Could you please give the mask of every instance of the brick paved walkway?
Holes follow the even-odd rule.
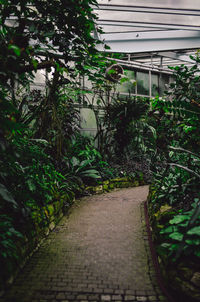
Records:
[[[108,301],[167,301],[162,295],[156,283],[147,242],[147,237],[144,225],[144,215],[142,203],[146,199],[148,192],[148,185],[143,187],[124,189],[105,194],[85,197],[75,203],[69,216],[63,218],[55,230],[49,235],[40,248],[33,256],[6,295],[0,302],[58,302],[77,301],[81,302]]]

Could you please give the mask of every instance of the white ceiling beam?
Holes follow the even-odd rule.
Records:
[[[109,47],[110,45],[110,50],[106,50],[106,52],[131,53],[148,52],[167,51],[174,50],[193,49],[200,48],[200,31],[190,31],[175,30],[171,31],[162,31],[144,32],[138,33],[108,34],[104,34],[100,36],[100,40],[104,41]],[[98,46],[98,50],[103,51],[105,47],[101,46]]]
[[[183,9],[171,8],[149,7],[139,6],[132,6],[116,5],[106,4],[108,5],[99,4],[97,8],[95,7],[94,6],[94,10],[116,11],[129,12],[155,13],[162,14],[171,14],[189,16],[191,15],[200,16],[200,10],[194,9],[187,10]]]
[[[174,52],[159,52],[156,54],[162,57],[165,57],[170,58],[176,60],[182,61],[185,62],[193,63],[195,62],[186,55],[179,54]]]

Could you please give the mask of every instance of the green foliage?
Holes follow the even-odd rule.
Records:
[[[148,124],[145,120],[149,107],[147,100],[140,97],[128,97],[124,99],[119,97],[106,107],[105,125],[107,126],[107,130],[110,134],[110,144],[113,150],[117,157],[125,155],[125,153],[131,154],[132,153],[135,155],[139,153],[145,152],[150,141],[145,138],[149,136],[154,140],[155,133],[154,128]]]
[[[200,170],[198,156],[191,152],[180,148],[172,148],[170,159],[180,164],[170,164],[166,166],[164,172],[155,174],[155,182],[154,186],[155,192],[151,202],[154,208],[154,211],[159,209],[163,203],[163,205],[167,203],[172,206],[176,213],[180,212],[164,224],[160,233],[165,236],[159,237],[158,235],[158,242],[161,248],[158,249],[159,253],[166,255],[168,255],[169,259],[176,260],[182,255],[192,255],[199,256],[200,254],[196,247],[196,243],[199,242],[199,237],[198,228],[194,227],[199,225],[200,214],[199,201],[200,196],[199,193],[199,182],[200,176],[198,177]],[[182,154],[177,154],[179,150]],[[185,166],[187,164],[190,168]],[[194,199],[196,203],[193,203]]]
[[[84,1],[70,1],[70,3],[62,2],[51,0],[46,3],[41,0],[34,1],[28,0],[22,2],[17,0],[14,2],[10,0],[3,3],[0,8],[1,24],[0,64],[3,76],[10,77],[15,73],[19,73],[21,75],[25,72],[31,72],[41,68],[46,68],[57,67],[61,72],[65,71],[74,73],[67,64],[71,61],[75,62],[76,69],[81,73],[88,71],[84,66],[89,66],[95,70],[98,66],[98,59],[103,57],[96,51],[95,46],[98,42],[93,38],[92,33],[94,29],[96,17],[91,8],[91,5],[97,5],[96,0]],[[15,25],[7,21],[15,17]],[[56,55],[57,50],[63,54],[61,58]],[[41,53],[47,59],[40,61]],[[65,63],[63,66],[63,60]]]
[[[64,174],[67,180],[73,181],[77,181],[81,184],[86,183],[95,183],[99,179],[103,180],[113,176],[112,171],[107,162],[102,160],[102,156],[99,152],[94,146],[94,142],[90,138],[79,135],[76,135],[72,142],[67,154],[63,159],[62,168],[61,167],[62,174]]]
[[[36,206],[43,206],[52,200],[52,190],[56,188],[59,192],[64,177],[56,171],[51,161],[51,158],[45,152],[48,142],[41,140],[34,140],[18,135],[12,139],[12,144],[9,151],[7,150],[1,153],[3,159],[5,160],[0,162],[1,169],[0,178],[2,182],[1,186],[1,194],[6,202],[8,202],[8,196],[12,202],[11,196],[14,196],[13,199],[21,208],[26,208],[33,200]],[[2,191],[3,187],[5,191]]]
[[[32,236],[29,231],[34,229],[33,216],[32,212],[37,211],[40,218],[40,226],[44,226],[49,223],[46,213],[47,204],[61,199],[65,192],[69,190],[69,185],[65,182],[65,178],[55,169],[50,156],[46,152],[49,144],[43,140],[37,140],[31,139],[26,135],[16,134],[7,141],[2,140],[0,151],[0,235],[0,257],[2,268],[0,278],[6,279],[17,265],[18,259],[20,256],[19,241],[23,242],[25,237],[29,238]]]
[[[162,242],[160,252],[166,253],[167,252],[170,258],[171,256],[174,261],[182,254],[188,256],[192,256],[194,255],[200,257],[200,250],[199,246],[200,242],[200,226],[199,228],[200,220],[200,206],[199,199],[195,199],[195,201],[192,205],[192,209],[188,211],[184,212],[181,209],[178,214],[173,217],[173,219],[169,220],[168,224],[164,226],[160,233],[162,237],[162,241],[166,241],[163,244]]]
[[[200,158],[199,157],[200,146],[199,135],[199,120],[200,108],[199,99],[200,93],[198,87],[200,78],[199,73],[199,56],[198,52],[196,58],[193,58],[195,64],[191,67],[183,66],[172,68],[174,72],[174,82],[170,84],[167,94],[165,98],[155,98],[152,102],[152,111],[150,115],[150,122],[155,128],[157,133],[156,148],[156,156],[152,164],[154,172],[154,192],[151,202],[151,206],[154,212],[158,211],[163,205],[167,204],[171,206],[174,212],[173,216],[169,215],[169,219],[160,225],[162,229],[156,239],[159,246],[158,251],[163,257],[168,257],[168,261],[177,260],[182,256],[190,256],[194,258],[200,256],[200,252],[197,246],[200,242],[199,233],[200,212],[199,203]]]
[[[1,96],[0,109],[3,109],[0,114],[0,121],[3,125],[3,135],[8,132],[19,131],[22,125],[36,127],[34,136],[38,138],[46,138],[53,146],[57,159],[65,152],[69,143],[69,137],[74,133],[74,123],[77,127],[77,114],[71,104],[75,101],[75,97],[72,98],[69,92],[75,91],[77,100],[80,101],[80,75],[86,75],[92,81],[103,83],[102,71],[106,68],[107,61],[103,54],[99,53],[95,48],[100,42],[94,39],[93,34],[94,29],[100,32],[102,31],[95,27],[95,23],[96,17],[90,5],[97,5],[96,0],[82,1],[72,1],[68,3],[51,0],[46,3],[41,0],[34,1],[28,0],[22,2],[17,0],[14,2],[10,0],[2,3],[0,10],[1,25],[0,30],[0,78]],[[45,70],[47,75],[48,83],[46,93],[47,94],[43,95],[37,91],[30,92],[30,84],[34,81],[35,73],[40,69]]]
[[[170,84],[166,97],[164,99],[158,98],[152,101],[152,107],[154,111],[159,112],[157,116],[157,121],[159,124],[160,132],[163,133],[165,125],[169,124],[169,132],[166,136],[165,141],[167,143],[173,139],[178,140],[181,147],[198,152],[200,151],[200,144],[199,137],[198,133],[200,125],[200,106],[199,99],[200,95],[199,84],[200,83],[199,68],[198,64],[199,60],[199,55],[197,54],[196,58],[193,58],[195,64],[189,68],[186,66],[182,65],[179,67],[175,67],[171,68],[174,72],[174,82]],[[167,122],[167,117],[170,122],[171,123]]]
[[[75,103],[79,104],[85,91],[80,87],[80,76],[86,75],[90,81],[95,81],[95,85],[102,85],[104,81],[103,75],[107,65],[107,60],[104,55],[96,50],[96,45],[101,43],[93,38],[93,31],[102,32],[95,25],[96,18],[91,7],[98,3],[94,0],[62,1],[24,0],[6,1],[1,1],[0,12],[0,161],[0,249],[1,271],[0,276],[2,284],[16,266],[20,253],[18,245],[19,241],[23,242],[24,238],[29,239],[34,233],[33,228],[44,227],[49,223],[48,211],[50,204],[60,203],[67,207],[70,201],[65,201],[66,195],[73,197],[75,192],[79,192],[81,184],[101,177],[101,171],[109,170],[106,163],[101,160],[101,155],[91,145],[73,150],[73,139],[79,130],[79,110],[74,107]],[[45,70],[46,76],[46,86],[43,91],[30,89],[38,70]]]
[[[77,158],[73,156],[71,160],[66,159],[66,163],[67,169],[65,176],[66,178],[71,180],[72,181],[77,181],[81,184],[85,181],[87,182],[88,179],[97,179],[101,178],[99,173],[92,164],[93,162],[92,160],[88,159],[81,161]]]
[[[1,273],[0,279],[2,283],[3,282],[3,278],[7,277],[10,272],[12,272],[12,263],[16,261],[18,258],[18,249],[16,245],[16,240],[23,239],[23,234],[18,231],[14,228],[14,223],[13,218],[5,214],[0,214],[0,248],[1,254],[0,252]]]

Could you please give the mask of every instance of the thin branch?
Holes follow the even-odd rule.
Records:
[[[184,149],[180,147],[176,147],[170,146],[169,149],[172,150],[176,151],[185,152],[189,154],[193,155],[200,158],[200,156],[188,150]]]
[[[179,164],[172,163],[168,163],[168,166],[173,167],[173,166],[178,167],[194,175],[200,179],[200,175],[194,171],[186,167]]]
[[[41,69],[45,69],[49,67],[53,67],[55,66],[55,62],[52,60],[48,61],[46,61],[39,63],[38,63],[37,67],[35,67],[32,65],[25,66],[17,68],[15,71],[19,73],[29,72],[32,71]]]

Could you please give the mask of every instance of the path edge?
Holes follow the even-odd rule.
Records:
[[[157,282],[162,292],[168,300],[170,302],[176,302],[167,289],[164,284],[163,278],[162,277],[159,263],[158,258],[153,242],[152,237],[152,233],[149,218],[148,212],[147,201],[144,201],[143,203],[143,207],[145,223],[148,239],[148,246],[150,251],[151,257],[153,264],[155,272],[155,277],[156,275]]]

